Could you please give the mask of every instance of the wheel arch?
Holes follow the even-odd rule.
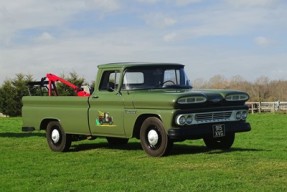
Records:
[[[46,130],[47,126],[49,123],[49,122],[54,121],[60,122],[60,120],[55,118],[45,118],[47,119],[43,119],[41,122],[40,126],[40,130]]]
[[[141,115],[137,118],[133,128],[133,137],[137,138],[138,140],[140,137],[140,129],[142,124],[147,118],[151,117],[155,117],[162,121],[162,120],[159,115],[155,114],[143,114]]]

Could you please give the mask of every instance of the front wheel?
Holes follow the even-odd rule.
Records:
[[[58,121],[52,121],[48,123],[46,131],[46,135],[47,141],[49,146],[52,151],[61,152],[67,151],[70,148],[72,139],[71,136],[66,134]]]
[[[226,136],[218,138],[214,138],[211,136],[204,137],[203,139],[206,146],[211,149],[228,149],[233,145],[235,138],[235,133],[230,133],[226,135]]]
[[[141,145],[145,152],[149,155],[155,157],[160,157],[168,154],[172,147],[173,143],[169,138],[166,132],[162,123],[158,118],[154,117],[148,117],[143,123],[140,130],[140,135]]]

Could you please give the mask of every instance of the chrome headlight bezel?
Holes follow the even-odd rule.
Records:
[[[237,111],[235,117],[237,120],[246,120],[247,119],[247,115],[248,115],[247,111]]]
[[[186,119],[185,116],[182,115],[178,117],[177,121],[178,125],[184,125],[186,123]]]
[[[180,126],[189,125],[191,125],[193,121],[193,115],[191,114],[181,114],[177,116],[176,119],[176,124]]]

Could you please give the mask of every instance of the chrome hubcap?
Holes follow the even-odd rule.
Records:
[[[158,142],[159,138],[158,133],[154,130],[150,130],[148,133],[147,137],[148,139],[149,144],[153,146],[155,146]]]
[[[51,134],[52,141],[55,143],[58,143],[60,139],[60,134],[58,130],[56,129],[54,129]]]

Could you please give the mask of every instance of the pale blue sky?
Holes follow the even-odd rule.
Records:
[[[253,81],[262,76],[266,76],[271,79],[287,79],[287,37],[287,0],[281,0],[16,0],[10,1],[0,0],[0,83],[9,78],[13,78],[16,73],[32,74],[35,78],[39,78],[48,73],[59,74],[73,72],[85,77],[89,82],[93,80],[96,73],[96,66],[103,63],[123,61],[172,62],[185,64],[190,79],[193,80],[201,78],[206,80],[216,75],[221,75],[229,78],[238,75],[249,81]]]

